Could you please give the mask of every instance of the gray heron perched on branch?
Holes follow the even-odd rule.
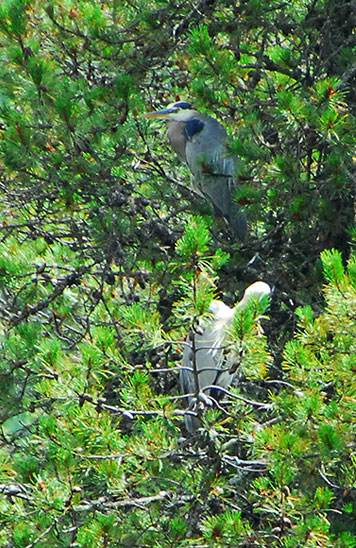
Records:
[[[196,329],[191,331],[188,336],[183,350],[182,367],[180,371],[180,382],[182,393],[188,395],[188,409],[196,412],[199,401],[202,406],[212,404],[211,397],[217,398],[219,387],[227,389],[233,380],[236,357],[225,346],[227,332],[237,311],[244,309],[252,299],[259,300],[272,294],[271,286],[262,281],[258,281],[246,288],[242,299],[234,308],[230,308],[221,301],[212,301],[209,310],[211,317]],[[190,432],[194,432],[200,425],[199,419],[187,413],[185,417],[186,428]]]
[[[165,109],[144,114],[145,118],[156,118],[165,120],[167,124],[167,136],[171,146],[181,160],[186,163],[192,175],[192,186],[198,193],[211,202],[217,214],[225,218],[235,235],[241,240],[245,240],[247,229],[246,217],[234,200],[234,192],[236,188],[235,172],[237,160],[229,152],[227,146],[228,136],[225,129],[217,120],[194,109],[189,102],[180,101],[170,105]]]

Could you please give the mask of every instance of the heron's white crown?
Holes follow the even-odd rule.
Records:
[[[185,122],[189,120],[193,117],[199,112],[192,108],[190,109],[178,110],[173,112],[168,115],[168,119],[174,121],[181,122]]]
[[[180,101],[169,104],[164,110],[155,111],[144,114],[144,117],[149,118],[153,118],[170,120],[179,122],[183,122],[187,121],[193,117],[193,116],[198,114],[198,111],[194,109],[190,103],[183,101]]]

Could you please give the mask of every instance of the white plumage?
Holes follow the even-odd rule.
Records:
[[[248,287],[245,291],[242,299],[234,308],[230,308],[221,301],[212,301],[209,310],[211,317],[195,330],[188,335],[183,352],[182,367],[180,374],[180,383],[182,392],[188,395],[188,409],[195,410],[199,399],[204,404],[209,404],[209,396],[217,397],[218,389],[206,389],[210,386],[228,388],[235,375],[229,371],[235,361],[232,353],[226,355],[224,345],[228,329],[237,310],[243,309],[252,298],[260,299],[271,294],[271,287],[266,283],[259,280]],[[187,430],[193,433],[199,426],[199,420],[194,416],[187,414],[185,420]]]

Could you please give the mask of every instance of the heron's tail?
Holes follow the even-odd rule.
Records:
[[[228,217],[224,215],[232,230],[241,241],[244,241],[247,235],[248,225],[245,213],[241,209],[234,201],[232,196],[231,205]]]
[[[218,175],[203,177],[198,180],[193,176],[193,184],[198,191],[213,204],[215,210],[218,215],[224,217],[234,233],[241,241],[245,240],[247,234],[248,224],[245,214],[234,200],[234,195],[235,185],[231,176]]]

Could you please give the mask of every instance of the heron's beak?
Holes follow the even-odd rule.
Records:
[[[148,112],[144,114],[143,115],[144,118],[153,118],[164,119],[169,117],[169,115],[175,112],[175,109],[171,108],[168,107],[168,108],[162,110],[150,112]]]

